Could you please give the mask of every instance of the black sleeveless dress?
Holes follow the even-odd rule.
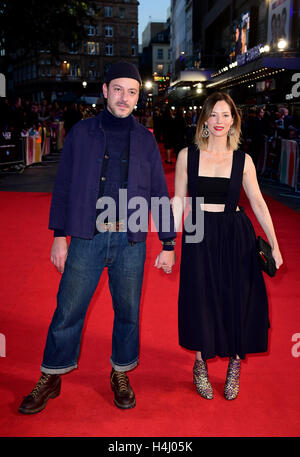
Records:
[[[267,351],[269,322],[268,303],[264,279],[257,260],[256,247],[256,236],[251,222],[241,206],[240,211],[236,211],[240,196],[245,158],[244,152],[238,150],[233,152],[233,159],[228,191],[224,212],[201,211],[204,218],[204,235],[202,241],[190,243],[186,237],[193,235],[183,227],[178,310],[179,344],[188,350],[201,351],[203,360],[218,356],[223,357],[237,355],[244,360],[246,353],[258,353]],[[198,195],[199,150],[193,145],[188,148],[188,190],[192,208],[189,215],[195,224],[196,218],[195,199]]]

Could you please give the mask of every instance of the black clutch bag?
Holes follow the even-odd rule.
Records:
[[[272,251],[271,247],[264,239],[259,236],[257,238],[257,245],[258,261],[261,268],[261,269],[271,277],[275,276],[275,274],[277,270],[276,266],[275,261],[272,255]]]

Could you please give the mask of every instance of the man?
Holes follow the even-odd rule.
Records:
[[[71,130],[66,138],[55,184],[51,204],[49,228],[54,230],[54,240],[51,252],[51,260],[62,276],[57,297],[57,306],[49,330],[41,368],[42,374],[35,388],[23,401],[19,409],[20,413],[29,414],[36,413],[44,409],[49,398],[55,398],[60,392],[62,375],[77,367],[82,329],[87,309],[104,268],[108,268],[110,290],[113,302],[114,316],[111,362],[111,382],[115,405],[122,409],[133,408],[136,403],[135,396],[126,373],[137,366],[139,351],[139,305],[144,271],[146,231],[129,225],[129,220],[133,213],[131,202],[142,197],[147,203],[148,212],[151,197],[169,197],[158,148],[153,135],[135,120],[131,114],[138,100],[141,80],[137,67],[127,62],[119,62],[112,65],[103,84],[103,93],[108,103],[104,111],[95,117],[80,121]],[[158,220],[158,233],[164,247],[156,261],[156,267],[170,274],[174,261],[175,232],[172,211],[168,204],[169,230],[163,231]],[[126,192],[127,208],[119,202],[120,191]],[[115,210],[108,213],[103,201],[115,203]],[[67,246],[66,235],[71,235],[70,247]],[[128,228],[125,221],[128,209]]]
[[[250,145],[250,150],[249,152],[253,160],[255,167],[257,167],[258,162],[260,154],[264,147],[264,136],[267,136],[269,132],[268,129],[268,123],[265,117],[265,109],[259,106],[256,110],[256,115],[249,118],[247,125],[247,140]]]

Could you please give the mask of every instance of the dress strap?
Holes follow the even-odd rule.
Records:
[[[226,202],[224,212],[229,212],[236,211],[237,206],[240,198],[241,189],[243,177],[243,173],[245,160],[245,154],[242,150],[237,150],[233,152],[233,160],[231,173],[228,193]]]
[[[197,181],[199,165],[199,151],[196,145],[192,144],[188,146],[187,172],[188,178],[188,188],[189,196],[194,197],[198,196],[197,195]]]

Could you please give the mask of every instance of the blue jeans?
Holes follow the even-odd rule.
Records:
[[[57,306],[49,328],[41,370],[46,373],[55,374],[61,374],[66,373],[77,367],[80,348],[81,337],[84,321],[89,304],[96,289],[104,267],[108,267],[109,286],[113,304],[114,320],[112,339],[111,365],[118,371],[127,371],[132,369],[138,364],[139,346],[139,307],[143,278],[146,249],[145,241],[132,245],[127,241],[127,232],[106,232],[97,234],[92,240],[72,237],[69,248],[64,272],[61,279],[57,296]]]

